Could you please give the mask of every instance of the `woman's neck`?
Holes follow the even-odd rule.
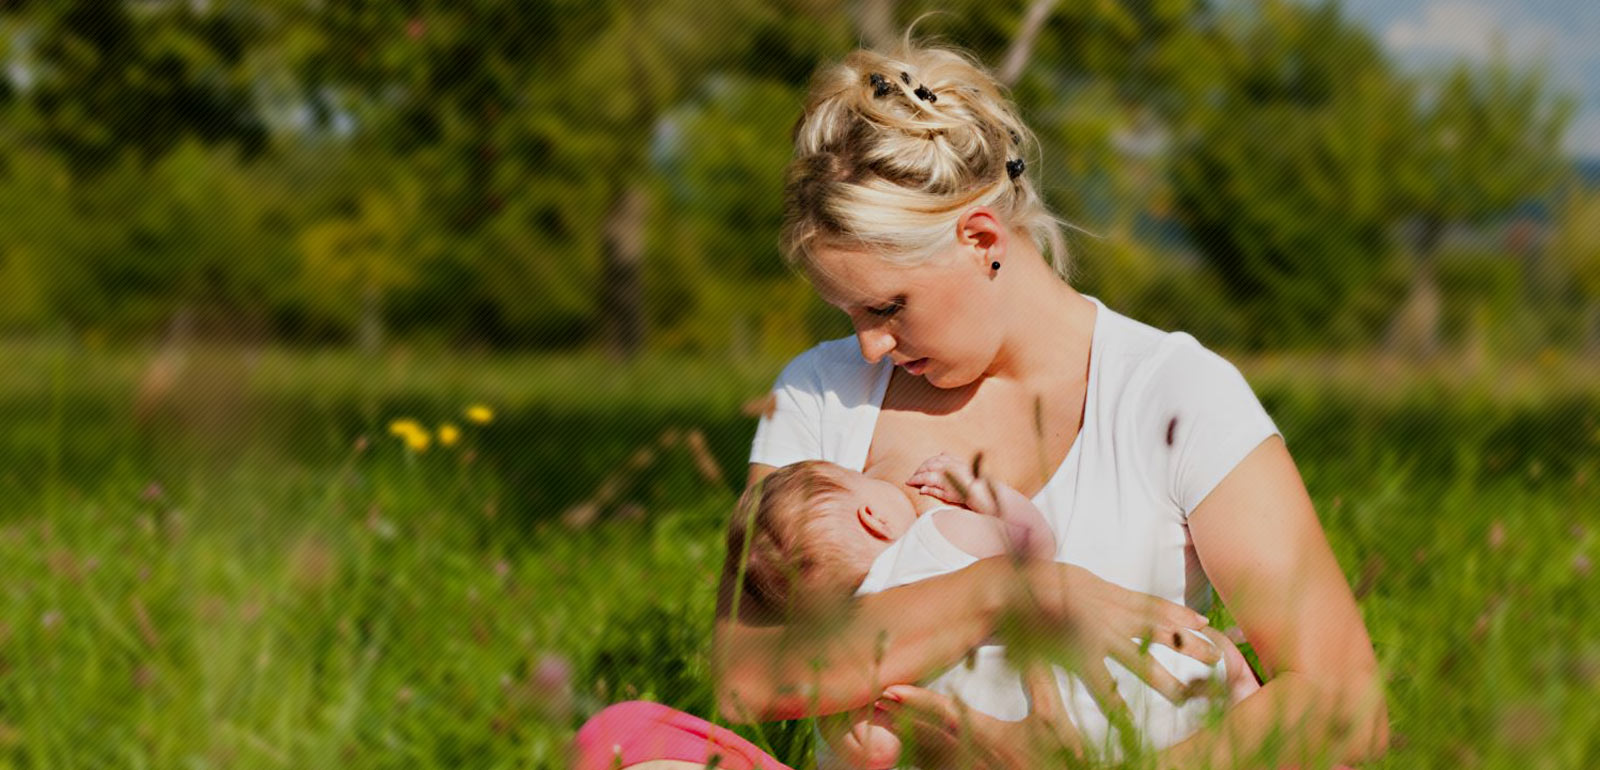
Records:
[[[1042,257],[1035,252],[1015,256],[1006,267],[1022,267],[1010,276],[1015,290],[1008,293],[1005,312],[1008,331],[999,351],[988,372],[989,376],[1021,382],[1055,383],[1087,376],[1087,358],[1096,322],[1097,307],[1065,282]]]

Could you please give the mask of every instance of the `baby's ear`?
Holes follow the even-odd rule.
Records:
[[[891,541],[895,539],[883,519],[873,511],[870,505],[864,504],[857,509],[857,516],[860,523],[867,532],[876,538],[886,541]]]

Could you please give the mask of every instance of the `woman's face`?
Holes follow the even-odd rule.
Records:
[[[982,377],[997,355],[1003,335],[1005,319],[994,301],[995,291],[986,265],[980,265],[970,247],[959,244],[926,262],[908,266],[893,265],[872,254],[824,248],[814,251],[807,273],[822,299],[850,316],[864,359],[874,363],[886,357],[938,388],[953,388],[968,385]]]

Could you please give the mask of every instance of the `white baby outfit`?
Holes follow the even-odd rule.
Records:
[[[856,595],[873,593],[964,568],[979,560],[946,539],[935,522],[936,509],[921,515],[902,537],[883,551],[875,560]],[[1018,672],[1005,659],[1003,646],[981,645],[969,661],[957,664],[923,686],[931,690],[954,696],[980,712],[1008,721],[1022,720],[1031,710]],[[1158,750],[1176,743],[1200,728],[1214,704],[1212,699],[1197,697],[1175,706],[1128,669],[1108,658],[1106,665],[1126,703],[1145,749]],[[1087,751],[1094,757],[1115,761],[1121,757],[1120,739],[1083,683],[1058,668],[1055,673],[1067,714],[1080,733]],[[1211,680],[1223,681],[1227,673],[1221,661],[1210,667],[1163,645],[1152,644],[1148,649],[1151,656],[1183,683]]]
[[[1204,611],[1209,608],[1211,592],[1188,535],[1187,516],[1246,455],[1278,431],[1237,368],[1184,333],[1167,333],[1120,315],[1089,297],[1096,306],[1083,424],[1065,459],[1033,500],[1044,514],[1058,541],[1057,561],[1083,566],[1104,580]],[[827,460],[853,470],[864,469],[881,402],[894,367],[887,358],[876,364],[865,363],[854,336],[820,344],[789,362],[774,386],[775,408],[759,422],[750,462],[778,466],[811,459]],[[1021,718],[1012,708],[1002,718]]]

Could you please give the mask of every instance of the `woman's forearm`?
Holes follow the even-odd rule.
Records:
[[[1220,770],[1269,770],[1290,766],[1317,766],[1317,760],[1345,763],[1365,762],[1384,754],[1389,737],[1386,705],[1374,678],[1371,687],[1337,689],[1294,672],[1284,672],[1229,710],[1215,727],[1201,732],[1159,754],[1158,766],[1164,770],[1184,768],[1216,768]]]
[[[718,675],[717,691],[721,713],[733,722],[767,721],[839,712],[871,703],[888,684],[912,683],[956,662],[989,635],[1009,597],[1006,587],[1015,578],[1006,559],[987,559],[964,569],[859,599],[843,617],[793,622],[790,627],[752,627],[726,619],[718,622],[713,655]]]

